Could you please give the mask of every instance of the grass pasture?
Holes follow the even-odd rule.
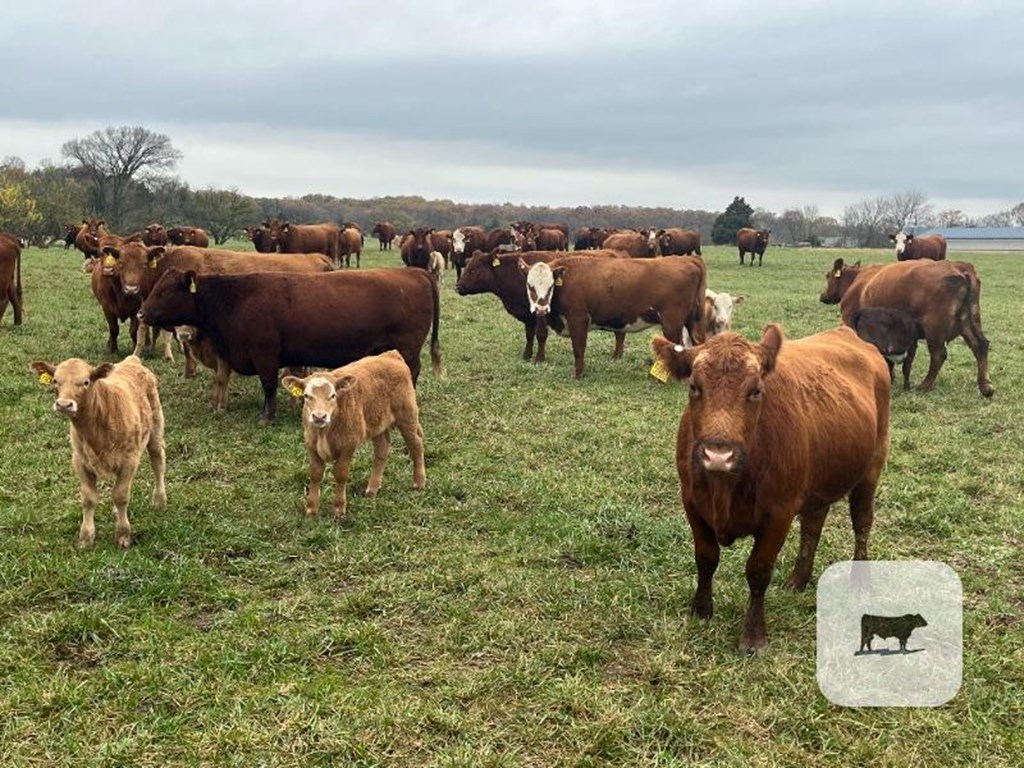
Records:
[[[894,395],[891,457],[878,493],[872,558],[940,560],[956,568],[964,584],[964,685],[950,704],[934,709],[844,709],[828,704],[815,685],[815,590],[794,596],[779,587],[795,557],[795,530],[785,546],[767,599],[768,649],[760,659],[741,658],[736,649],[748,592],[742,570],[751,540],[726,549],[716,579],[716,616],[707,624],[688,616],[696,575],[674,467],[674,437],[686,391],[646,376],[649,332],[628,337],[626,359],[611,361],[612,335],[591,333],[584,380],[573,382],[569,341],[552,337],[543,367],[522,361],[523,332],[492,296],[458,297],[450,271],[443,287],[441,336],[447,376],[437,380],[425,365],[419,391],[427,454],[427,490],[413,493],[410,464],[397,434],[379,498],[361,498],[372,459],[366,446],[353,465],[347,521],[333,524],[326,489],[319,520],[302,518],[307,469],[297,412],[282,399],[275,425],[259,427],[260,388],[254,378],[233,377],[226,414],[211,412],[209,370],[185,382],[180,357],[172,366],[153,356],[167,418],[168,508],[160,513],[148,503],[153,477],[144,460],[129,510],[137,543],[126,552],[115,550],[108,484],[97,518],[97,547],[81,554],[71,546],[81,518],[65,423],[51,412],[52,396],[27,372],[30,359],[107,359],[105,324],[75,254],[53,249],[24,253],[26,323],[13,329],[9,310],[0,327],[0,749],[4,766],[125,765],[349,766],[1019,765],[1024,751],[1021,704],[1024,693],[1024,418],[1020,285],[1024,284],[1024,257],[998,254],[970,256],[983,278],[982,311],[996,396],[988,402],[976,390],[973,358],[963,341],[954,341],[934,392]],[[832,258],[890,260],[891,253],[771,249],[762,268],[739,267],[733,248],[706,248],[710,287],[747,295],[735,318],[735,329],[753,338],[768,321],[781,321],[791,337],[833,327],[839,312],[817,301]],[[836,505],[825,526],[815,571],[852,554],[853,539],[845,509]],[[368,240],[363,267],[400,262]],[[913,380],[926,371],[928,353],[921,345]]]

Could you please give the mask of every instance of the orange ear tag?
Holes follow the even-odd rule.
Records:
[[[662,359],[659,356],[655,361],[649,370],[649,374],[662,383],[667,383],[670,377],[670,371]]]

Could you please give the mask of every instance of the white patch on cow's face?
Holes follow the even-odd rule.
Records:
[[[527,293],[531,314],[546,316],[550,311],[550,306],[555,286],[555,278],[549,265],[539,261],[531,267],[527,274]]]
[[[907,237],[905,233],[901,232],[895,235],[895,253],[898,255],[904,253],[907,243]]]
[[[336,392],[334,385],[330,380],[322,376],[314,376],[307,381],[303,392],[304,402],[303,408],[305,421],[311,426],[322,429],[330,425],[335,408]]]
[[[728,293],[716,293],[710,290],[706,290],[706,297],[711,300],[711,321],[708,331],[712,336],[730,330],[732,317],[735,304],[732,295]]]
[[[657,244],[657,238],[655,230],[650,230],[647,235],[648,239],[648,248],[652,250],[656,248]]]
[[[460,230],[456,230],[452,236],[453,252],[460,254],[464,252],[466,237],[464,233]]]

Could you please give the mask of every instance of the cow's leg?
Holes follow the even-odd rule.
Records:
[[[694,541],[694,549],[698,580],[697,588],[692,602],[691,614],[703,619],[710,619],[713,615],[713,605],[712,582],[719,563],[720,555],[720,547],[713,531],[700,517],[687,511],[687,518],[690,525]]]
[[[744,262],[744,251],[741,249],[739,249],[739,257],[740,265],[743,266]]]
[[[413,463],[413,487],[418,490],[425,487],[425,478],[424,437],[422,428],[417,415],[403,422],[399,422],[398,427],[402,435]]]
[[[546,322],[538,331],[538,324],[535,316],[531,314],[524,323],[524,328],[526,339],[526,344],[523,355],[523,360],[529,360],[533,356],[534,340],[536,336],[537,342],[537,353],[534,359],[534,363],[541,363],[545,361],[546,353],[546,344],[548,332]]]
[[[265,370],[260,372],[260,378],[264,396],[264,405],[261,414],[260,422],[264,424],[269,424],[274,418],[276,414],[277,400],[277,384],[276,373],[277,369],[275,365],[273,373],[268,374]]]
[[[356,261],[357,263],[356,268],[359,269],[361,264],[361,250],[356,252]]]
[[[800,541],[799,552],[793,570],[784,585],[788,589],[799,591],[805,589],[810,579],[813,569],[813,565],[822,529],[829,507],[825,506],[807,510],[800,515]]]
[[[161,330],[160,334],[163,341],[163,359],[169,363],[174,363],[174,356],[172,347],[173,335],[170,331],[165,330]]]
[[[926,338],[930,356],[930,360],[929,369],[924,380],[918,385],[918,389],[922,391],[930,391],[933,387],[938,374],[947,356],[945,340],[942,336],[933,334],[932,336]]]
[[[146,342],[147,334],[149,330],[149,326],[142,322],[138,322],[137,327],[132,337],[135,341],[135,345],[131,354],[141,357],[142,358]]]
[[[12,302],[13,287],[0,297],[0,319],[2,319],[6,311],[9,302]]]
[[[129,338],[138,340],[139,328],[141,323],[138,318],[137,313],[133,313],[129,319]]]
[[[154,410],[153,423],[147,445],[147,449],[154,477],[154,487],[151,498],[153,506],[157,508],[163,508],[166,504],[166,493],[165,480],[166,458],[164,435],[164,418],[162,410]]]
[[[917,347],[917,342],[910,346],[904,359],[902,362],[902,371],[904,387],[904,391],[908,391],[911,387],[910,380],[911,371],[914,359],[916,355]]]
[[[117,341],[119,333],[119,321],[116,315],[104,312],[108,327],[108,351],[112,353],[117,353]]]
[[[742,634],[739,643],[739,651],[752,654],[760,653],[766,645],[766,632],[764,614],[764,605],[765,593],[770,582],[775,562],[787,534],[793,516],[782,512],[774,515],[769,513],[769,522],[761,533],[756,535],[754,545],[746,565],[746,575],[750,596]]]
[[[991,384],[988,374],[988,357],[989,343],[986,337],[980,332],[980,325],[976,328],[973,323],[969,321],[962,324],[962,336],[974,355],[977,366],[977,383],[979,390],[984,397],[991,397],[994,393],[994,389]]]
[[[855,537],[854,560],[868,560],[868,542],[874,514],[874,499],[883,461],[879,459],[877,467],[872,467],[864,479],[852,489],[849,498],[850,515]]]
[[[624,348],[626,337],[625,332],[619,332],[614,332],[615,340],[615,344],[613,352],[612,359],[621,359],[624,355]]]
[[[131,528],[127,513],[127,509],[130,502],[132,483],[138,464],[137,460],[132,463],[121,468],[115,479],[112,494],[116,519],[115,534],[115,542],[118,547],[127,548],[131,546]]]
[[[585,317],[581,318],[575,318],[567,320],[574,356],[574,378],[579,379],[582,375],[584,368],[584,361],[587,342],[589,323],[588,318]]]
[[[231,369],[227,362],[218,356],[216,362],[216,367],[214,373],[212,393],[212,403],[215,411],[222,412],[226,410],[226,402],[228,391],[228,386],[231,373]]]
[[[196,358],[193,350],[191,341],[182,342],[182,349],[185,356],[185,362],[184,377],[187,379],[195,377],[197,371]]]
[[[23,297],[17,286],[12,285],[10,289],[10,302],[14,313],[13,324],[17,326],[22,324],[23,320]],[[3,312],[0,312],[0,316],[2,316]]]
[[[99,493],[97,485],[97,477],[77,456],[73,455],[72,465],[80,481],[80,492],[82,503],[82,519],[78,536],[76,540],[76,545],[80,550],[93,546],[95,537],[94,513],[99,501]]]
[[[335,488],[333,507],[333,518],[338,520],[345,516],[347,509],[347,494],[346,489],[352,457],[352,453],[348,451],[343,451],[334,464],[333,469]]]
[[[759,267],[762,266],[763,258],[763,250],[760,254],[759,252],[758,265]]]
[[[375,497],[381,486],[383,473],[386,465],[390,447],[390,430],[387,430],[373,438],[373,450],[374,454],[372,472],[367,486],[363,494],[369,497]]]
[[[318,515],[321,491],[321,484],[325,469],[325,463],[315,450],[307,449],[310,467],[310,479],[305,512],[307,517],[313,517]]]

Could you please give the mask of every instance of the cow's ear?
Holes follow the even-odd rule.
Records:
[[[102,219],[98,222],[97,226],[105,226],[105,220],[102,220]]]
[[[843,258],[838,258],[833,262],[832,269],[833,272],[837,272],[841,271],[844,267],[844,262]]]
[[[91,370],[89,378],[91,382],[94,382],[107,377],[114,369],[114,363],[106,362],[97,366]]]
[[[656,359],[655,366],[660,362],[670,375],[678,380],[688,379],[692,372],[692,363],[695,352],[694,348],[687,349],[681,344],[673,342],[661,335],[655,335],[651,342],[652,351]]]
[[[281,384],[290,394],[294,398],[298,398],[302,397],[304,393],[306,380],[302,378],[292,375],[285,375],[281,380]]]
[[[289,231],[290,227],[290,224],[286,222],[282,225],[281,229],[284,233],[285,232]]]
[[[772,372],[775,366],[776,359],[779,351],[783,343],[784,337],[782,329],[778,324],[772,323],[765,327],[762,338],[758,348],[762,364],[762,375],[766,375]]]
[[[896,241],[896,234],[892,233],[890,233],[887,238],[894,242]]]
[[[105,255],[105,256],[109,256],[115,259],[119,258],[120,254],[118,247],[113,245],[107,245],[102,248],[101,253]]]
[[[165,252],[164,246],[153,246],[147,249],[147,255],[150,268],[151,267],[156,267],[160,259],[164,256]]]
[[[56,367],[44,361],[33,361],[30,365],[30,370],[37,376],[40,383],[44,385],[48,385],[52,382]]]
[[[551,269],[554,280],[556,286],[561,286],[563,283],[563,278],[566,271],[566,266],[559,266]]]
[[[906,242],[910,242],[914,239],[914,235],[913,234],[909,234],[907,235],[906,236]]]
[[[83,217],[82,224],[88,225],[87,224],[89,223],[88,219],[84,218]]]
[[[517,262],[520,270],[525,274],[529,272],[531,266],[528,264],[520,257]],[[494,258],[497,260],[497,257]]]
[[[186,287],[189,292],[194,294],[197,293],[198,287],[198,276],[196,270],[187,270],[181,274],[181,285]]]
[[[731,295],[734,304],[737,305],[743,304],[745,300],[745,295]]]
[[[351,388],[356,382],[356,377],[350,374],[344,374],[334,379],[333,381],[336,392],[342,392]]]

